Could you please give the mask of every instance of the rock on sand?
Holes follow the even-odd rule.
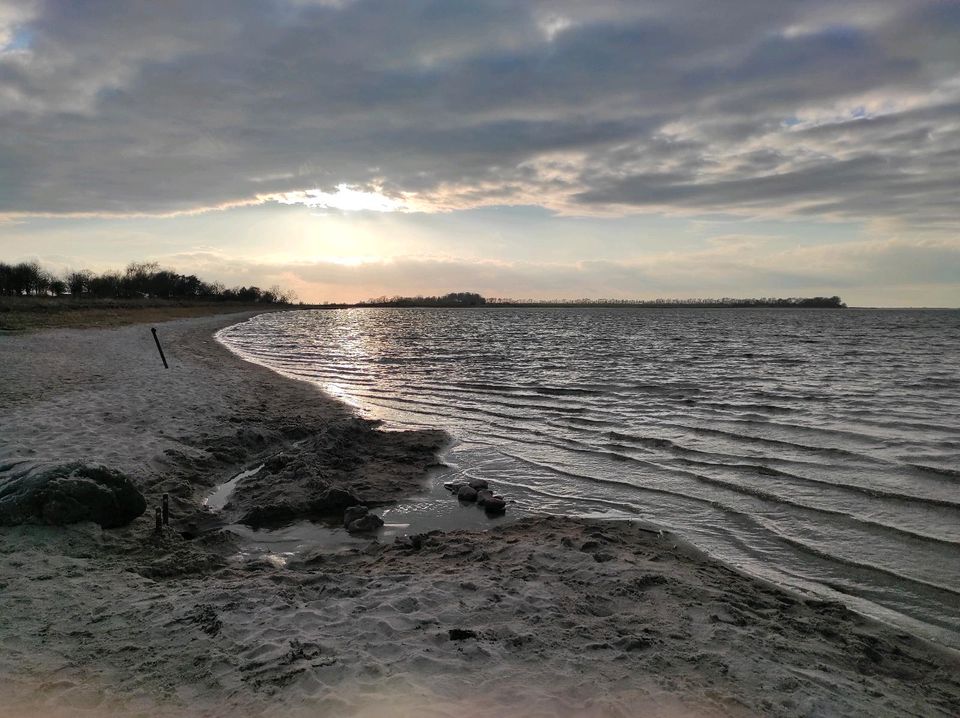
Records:
[[[147,501],[126,475],[103,466],[88,466],[77,462],[65,465],[32,469],[19,474],[0,478],[0,525],[39,524],[63,525],[92,520],[104,528],[113,528],[125,525],[145,512]]]

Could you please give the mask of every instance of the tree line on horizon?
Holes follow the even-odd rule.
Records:
[[[487,305],[510,306],[626,306],[649,307],[682,307],[691,306],[760,308],[783,307],[820,308],[842,308],[846,306],[838,295],[828,297],[795,297],[781,298],[771,297],[749,298],[659,298],[651,300],[596,298],[539,300],[533,299],[489,298],[484,301]]]
[[[384,296],[359,302],[356,306],[385,307],[474,307],[483,305],[488,301],[479,294],[470,292],[456,292],[438,296],[422,296],[408,297],[396,296],[388,298]]]
[[[369,307],[445,307],[518,306],[561,307],[590,306],[611,307],[616,306],[639,307],[717,307],[762,308],[790,307],[803,308],[842,308],[846,306],[839,296],[824,297],[758,298],[712,298],[656,299],[652,300],[592,298],[543,300],[535,299],[486,298],[479,294],[470,292],[456,292],[440,296],[388,297],[383,296],[360,302],[352,306]]]
[[[109,271],[99,274],[87,270],[69,271],[60,276],[45,269],[38,262],[23,262],[15,264],[0,262],[0,296],[66,296],[105,299],[128,299],[143,298],[212,300],[251,303],[290,304],[295,298],[294,294],[274,286],[265,290],[255,286],[226,288],[222,283],[208,283],[193,275],[184,275],[160,267],[157,262],[130,263],[123,272]]]

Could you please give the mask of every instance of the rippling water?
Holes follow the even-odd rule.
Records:
[[[332,394],[394,424],[440,427],[459,440],[447,458],[453,474],[483,477],[497,484],[523,510],[643,518],[673,529],[714,556],[762,577],[822,595],[959,648],[960,642],[960,311],[878,311],[577,309],[489,308],[473,310],[434,309],[309,311],[263,315],[220,332],[221,339],[248,358],[293,376],[315,381]]]

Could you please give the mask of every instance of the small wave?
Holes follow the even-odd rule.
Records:
[[[584,417],[565,417],[562,421],[567,424],[572,424],[585,427],[603,427],[615,424],[616,422],[609,420]]]
[[[907,466],[921,472],[934,474],[952,479],[960,478],[960,470],[951,469],[944,467],[939,467],[922,464],[908,463]]]
[[[754,411],[766,414],[784,414],[797,413],[795,408],[772,404],[756,403],[717,402],[705,401],[701,401],[700,406],[723,410],[746,411]]]
[[[856,459],[867,463],[880,464],[889,464],[890,462],[854,451],[835,447],[821,447],[780,439],[761,437],[713,428],[699,427],[686,427],[692,431],[712,435],[722,436],[741,441],[758,443],[776,446],[781,446],[822,455],[833,455]]]
[[[609,431],[606,436],[616,441],[625,441],[639,446],[662,449],[675,449],[679,447],[671,440],[660,438],[635,436],[615,431]]]
[[[684,463],[708,467],[719,467],[725,469],[734,469],[746,471],[754,471],[759,474],[780,477],[795,481],[826,486],[834,489],[858,493],[874,498],[879,498],[902,501],[913,504],[918,503],[952,509],[960,510],[960,503],[944,499],[928,497],[847,483],[837,483],[808,477],[762,465],[752,464],[732,464],[707,462],[694,459],[682,458]]]
[[[960,597],[960,590],[923,579],[910,576],[898,571],[871,563],[862,562],[839,556],[795,538],[788,536],[771,526],[765,527],[780,540],[800,550],[826,560],[833,561],[866,572],[877,572],[888,576],[905,583],[920,586],[926,589],[951,595],[950,602],[956,601],[956,597]]]
[[[570,387],[537,387],[532,390],[538,394],[553,396],[599,396],[605,393],[599,390]]]
[[[691,473],[698,480],[726,488],[741,493],[754,496],[763,500],[778,504],[791,506],[807,511],[841,517],[846,520],[875,529],[906,537],[910,539],[930,542],[949,547],[954,549],[960,547],[960,542],[860,517],[845,511],[816,506],[769,491],[755,487],[700,474]]]

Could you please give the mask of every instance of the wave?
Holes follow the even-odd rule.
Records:
[[[960,542],[942,537],[868,519],[845,511],[816,506],[779,494],[743,484],[665,466],[654,461],[644,461],[628,455],[602,451],[592,448],[570,448],[554,444],[558,447],[577,452],[598,454],[618,462],[632,461],[666,472],[678,473],[699,482],[721,487],[740,495],[752,496],[774,504],[792,506],[812,513],[836,516],[863,526],[916,540],[929,542],[955,549],[960,546]],[[562,470],[553,465],[514,452],[500,451],[515,459],[552,472],[562,472],[566,475],[601,483],[617,483],[643,490],[655,490],[648,485],[625,482]],[[698,501],[704,499],[691,493],[677,490],[668,492],[676,496]],[[733,507],[714,499],[708,499],[711,505],[733,511]],[[956,507],[952,504],[948,504],[952,508]]]
[[[960,595],[960,590],[949,586],[911,576],[904,573],[875,564],[839,556],[823,549],[808,544],[795,538],[784,535],[775,527],[767,526],[768,530],[780,540],[804,552],[866,572],[877,572],[896,579],[900,582],[919,586],[926,590],[940,592],[950,597],[946,600],[955,601]]]
[[[921,464],[912,463],[907,465],[916,470],[926,473],[930,473],[952,479],[960,478],[960,470],[956,470],[943,467],[938,467]]]
[[[825,559],[849,566],[855,566],[866,571],[874,571],[898,578],[927,588],[946,592],[960,596],[960,591],[926,580],[905,575],[894,570],[882,567],[872,563],[860,562],[831,553],[784,534],[778,529],[773,528],[765,522],[761,522],[755,514],[733,508],[714,500],[705,499],[680,492],[662,488],[634,484],[605,478],[601,478],[563,469],[540,462],[534,461],[520,455],[504,452],[516,460],[550,470],[556,474],[608,484],[625,485],[640,491],[672,496],[683,499],[706,504],[727,514],[737,516],[771,532],[784,542]],[[504,483],[510,483],[509,480],[499,479]],[[884,525],[885,529],[897,530]],[[947,542],[952,546],[957,546],[952,542]],[[849,517],[857,522],[856,517]]]
[[[912,504],[924,504],[952,509],[960,511],[960,503],[949,500],[904,493],[847,483],[837,483],[805,476],[772,468],[764,465],[752,464],[718,464],[690,459],[681,459],[685,462],[698,465],[737,469],[786,478],[795,481],[826,486],[834,489],[853,492],[874,498],[880,498],[903,501]]]
[[[855,451],[836,447],[827,447],[815,446],[794,441],[749,435],[720,429],[701,427],[687,427],[690,431],[711,435],[722,436],[745,442],[759,443],[772,446],[787,447],[824,456],[829,455],[856,459],[865,463],[878,464],[888,464],[892,462]]]

